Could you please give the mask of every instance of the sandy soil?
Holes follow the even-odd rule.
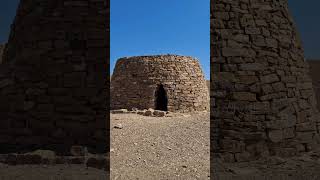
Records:
[[[193,114],[177,114],[172,117],[150,117],[134,114],[111,114],[111,173],[110,178],[113,180],[132,180],[130,179],[139,180],[193,180],[198,179],[203,180],[210,179],[209,144],[209,113],[202,112]],[[213,161],[211,167],[214,173],[210,178],[214,180],[258,180],[262,179],[269,180],[320,180],[320,150],[314,152],[310,152],[299,157],[288,158],[270,157],[251,162],[233,163],[223,163],[218,160]],[[109,175],[105,171],[93,168],[87,168],[83,165],[27,165],[9,166],[4,164],[0,164],[0,180],[4,179],[31,180],[53,180],[57,179],[62,180],[97,180],[108,179]]]
[[[152,179],[156,180],[165,179],[171,180],[172,179],[182,180],[195,179],[210,179],[209,143],[209,113],[199,113],[195,114],[178,115],[175,117],[149,117],[133,114],[112,114],[111,117],[111,179],[135,179],[144,180]],[[316,152],[310,152],[299,157],[288,158],[272,157],[262,158],[256,161],[237,163],[223,163],[218,160],[213,161],[211,167],[214,173],[211,177],[211,179],[218,180],[236,180],[240,179],[247,180],[263,179],[268,180],[320,180],[320,149]]]
[[[209,179],[210,170],[209,131],[209,112],[202,112],[194,114],[178,114],[173,117],[150,117],[134,114],[111,114],[111,180],[137,179],[142,180],[159,179],[181,179],[185,180],[192,179]]]

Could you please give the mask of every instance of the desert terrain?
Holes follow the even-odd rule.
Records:
[[[210,179],[210,164],[209,119],[209,112],[200,112],[189,114],[171,114],[170,117],[153,117],[136,114],[111,114],[111,151],[110,155],[111,163],[111,179],[115,180],[134,179],[146,180],[155,179]]]
[[[169,117],[153,117],[136,114],[127,113],[117,114],[111,114],[111,151],[110,155],[111,163],[111,180],[134,179],[144,180],[153,179],[180,180],[197,179],[201,180],[208,179],[220,180],[239,179],[272,179],[305,180],[320,179],[320,150],[316,152],[309,152],[301,156],[292,158],[268,157],[264,157],[258,160],[249,162],[224,163],[215,158],[211,163],[211,168],[214,173],[210,178],[209,121],[209,112],[199,112],[197,113],[176,114],[171,113]]]
[[[305,180],[320,179],[320,151],[312,152],[293,158],[265,157],[255,161],[248,162],[224,163],[217,159],[213,159],[210,166],[209,117],[209,112],[185,113],[186,114],[172,113],[167,114],[163,117],[154,117],[128,112],[129,113],[111,114],[111,123],[110,176],[105,170],[86,166],[82,164],[68,164],[70,163],[52,165],[48,164],[35,164],[9,165],[4,163],[0,163],[0,179],[7,179],[28,180],[37,179],[90,180],[99,180],[105,179],[120,180],[124,179],[129,180],[159,180],[197,180],[213,179],[221,180],[256,179],[281,180],[285,179],[292,180]],[[214,174],[210,177],[210,168]]]
[[[316,152],[309,152],[301,156],[292,158],[269,157],[265,157],[255,161],[248,162],[224,163],[218,160],[211,161],[211,167],[214,173],[210,179],[209,134],[209,112],[198,112],[200,113],[173,114],[169,117],[151,117],[135,114],[111,114],[111,180],[134,179],[144,180],[153,179],[180,180],[197,179],[201,180],[208,179],[226,180],[233,179],[237,180],[240,179],[246,180],[251,179],[273,179],[303,180],[320,179],[320,150]]]

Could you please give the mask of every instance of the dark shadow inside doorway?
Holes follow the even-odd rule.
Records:
[[[166,91],[163,86],[161,83],[160,86],[159,84],[155,93],[155,109],[157,110],[166,111],[168,110],[167,103],[168,105],[168,100]]]

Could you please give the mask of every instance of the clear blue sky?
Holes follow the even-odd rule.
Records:
[[[210,73],[210,4],[210,0],[134,0],[111,0],[111,21],[110,25],[111,37],[110,45],[111,59],[111,63],[110,67],[112,72],[115,63],[118,58],[126,56],[150,55],[161,54],[174,54],[192,56],[198,58],[205,73],[207,79],[209,79]]]
[[[111,0],[111,69],[113,69],[115,62],[119,57],[136,55],[155,54],[169,53],[193,56],[199,58],[207,78],[209,78],[209,39],[209,0],[134,0]],[[320,16],[319,8],[320,4],[320,0],[309,0],[308,2],[296,1],[289,1],[290,10],[295,20],[303,42],[306,58],[320,59],[320,24],[318,23]],[[10,25],[13,20],[19,0],[1,0],[0,13],[0,43],[6,42],[10,31]]]
[[[319,9],[320,5],[320,1],[318,0],[307,0],[303,1],[299,0],[289,0],[289,7],[299,31],[300,36],[303,42],[303,46],[305,51],[305,55],[307,59],[314,58],[320,60],[320,25],[319,21],[320,17],[320,11]]]
[[[1,0],[0,11],[0,43],[3,43],[7,41],[9,35],[10,29],[10,25],[12,24],[14,17],[16,13],[16,9],[18,5],[19,1],[20,0]]]

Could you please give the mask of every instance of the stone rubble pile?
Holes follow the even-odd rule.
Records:
[[[84,147],[80,146],[73,146],[72,149],[77,148],[76,152],[71,152],[69,156],[62,156],[56,155],[56,153],[52,151],[48,150],[38,150],[28,153],[19,154],[17,153],[4,154],[0,154],[0,163],[11,165],[47,165],[70,164],[82,164],[89,167],[100,169],[107,170],[109,158],[108,154],[92,154],[84,152]],[[81,152],[79,154],[79,148]]]
[[[164,111],[156,110],[150,108],[147,110],[148,109],[141,110],[135,109],[137,108],[132,108],[132,110],[130,111],[126,109],[111,110],[110,113],[115,114],[137,114],[145,116],[162,117],[170,117],[172,113],[168,111]]]

